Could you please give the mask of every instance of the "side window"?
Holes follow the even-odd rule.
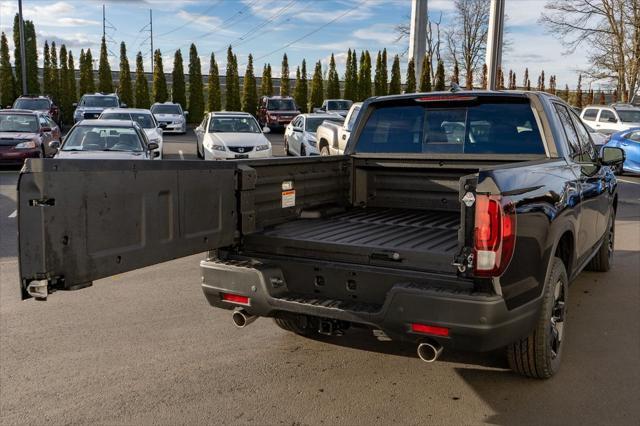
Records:
[[[555,108],[557,112],[566,136],[567,141],[570,151],[570,155],[573,160],[578,161],[581,153],[580,147],[580,143],[578,135],[573,125],[571,117],[569,112],[565,106],[558,104],[554,104]]]
[[[610,111],[606,110],[602,110],[598,121],[601,122],[617,122],[615,115]]]
[[[640,131],[636,131],[627,135],[626,138],[637,142],[640,142]]]
[[[583,119],[586,120],[591,121],[595,121],[599,110],[591,108],[585,111],[583,115]]]
[[[355,107],[351,115],[348,123],[347,124],[347,128],[350,132],[351,131],[359,113],[360,109],[360,107]]]
[[[47,118],[43,116],[39,116],[39,123],[41,128],[44,127],[50,127],[49,122],[48,124]]]
[[[593,144],[589,133],[582,122],[575,114],[570,114],[573,120],[574,126],[577,132],[580,143],[581,150],[582,154],[580,158],[580,162],[596,162],[597,156],[595,148]]]

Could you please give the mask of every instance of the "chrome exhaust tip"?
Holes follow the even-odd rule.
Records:
[[[239,328],[243,328],[250,324],[257,319],[257,316],[250,315],[243,309],[235,309],[232,315],[232,319],[235,326]]]
[[[435,341],[431,341],[425,342],[419,344],[417,348],[417,353],[419,357],[422,361],[430,363],[436,361],[443,352],[443,347]]]

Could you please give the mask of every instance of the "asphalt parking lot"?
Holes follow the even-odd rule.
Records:
[[[5,424],[271,424],[277,425],[336,424],[558,424],[638,424],[640,412],[640,178],[621,177],[614,267],[609,273],[583,273],[570,287],[567,336],[562,369],[553,379],[544,382],[526,379],[509,372],[503,352],[482,354],[445,352],[439,361],[430,365],[418,360],[413,346],[378,341],[362,329],[349,331],[353,338],[305,338],[284,332],[265,318],[240,331],[233,326],[229,312],[211,309],[200,292],[199,254],[97,281],[93,287],[81,291],[55,294],[47,302],[19,301],[15,209],[17,170],[0,171],[0,423]],[[192,134],[165,138],[165,157],[173,159],[195,159],[195,144]],[[282,155],[282,134],[271,134],[275,155]]]

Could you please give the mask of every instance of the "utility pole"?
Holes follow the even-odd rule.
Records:
[[[149,15],[150,23],[149,21],[150,29],[150,43],[151,63],[151,72],[153,76],[154,68],[154,58],[153,37],[153,26],[152,13],[152,9],[149,9]]]
[[[26,67],[26,53],[24,31],[24,25],[22,9],[22,0],[18,0],[19,14],[19,28],[20,50],[21,74],[22,90],[22,94],[27,96],[28,92],[27,82]]]
[[[497,80],[498,72],[501,66],[502,47],[503,41],[504,19],[505,0],[491,0],[487,47],[486,56],[486,60],[488,71],[487,77],[488,83],[488,90],[496,90],[497,86]]]
[[[428,4],[427,0],[412,0],[412,7],[410,33],[409,44],[409,60],[413,59],[415,67],[416,81],[419,81],[420,76],[425,56],[426,48],[426,41],[428,13]]]

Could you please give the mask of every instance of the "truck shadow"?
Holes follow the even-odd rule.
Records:
[[[412,358],[418,358],[416,350],[417,346],[411,343],[394,341],[382,341],[373,336],[371,330],[366,328],[351,328],[345,332],[345,336],[329,336],[319,335],[309,336],[308,338],[316,341],[337,346],[394,356]],[[492,368],[504,369],[508,368],[503,349],[484,353],[468,352],[453,350],[449,351],[445,348],[442,354],[438,359],[437,363],[460,363]]]

